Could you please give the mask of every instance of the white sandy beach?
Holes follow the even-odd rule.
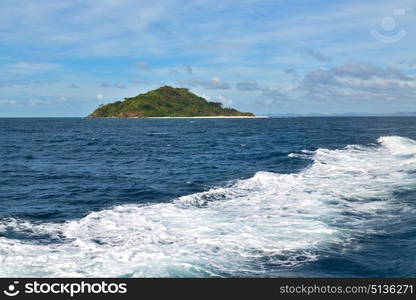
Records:
[[[193,117],[147,117],[147,119],[188,119],[192,118],[201,119],[223,119],[227,118],[234,119],[240,119],[245,118],[243,119],[262,118],[270,118],[267,116],[195,116]]]

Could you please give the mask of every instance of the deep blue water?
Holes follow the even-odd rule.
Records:
[[[0,119],[0,257],[0,276],[227,276],[383,276],[416,276],[416,117],[377,117],[333,118],[210,119]]]

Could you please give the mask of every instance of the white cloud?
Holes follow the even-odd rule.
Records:
[[[63,68],[59,65],[54,63],[43,63],[25,62],[21,62],[11,63],[6,65],[2,73],[9,73],[23,75],[33,75],[45,73],[53,71],[57,71],[62,69]]]
[[[193,69],[191,65],[184,65],[184,66],[173,69],[170,70],[170,74],[183,74],[192,75],[193,73]]]
[[[321,62],[329,62],[333,59],[331,57],[327,56],[320,52],[319,51],[307,48],[303,48],[302,50],[308,55],[313,58]]]
[[[393,100],[398,101],[415,99],[416,95],[416,75],[407,75],[395,68],[388,67],[383,68],[366,63],[348,62],[341,66],[331,68],[327,70],[313,70],[306,74],[298,87],[298,91],[306,92],[308,98],[328,101],[345,100],[379,100]]]
[[[220,102],[225,106],[229,106],[234,102],[230,99],[226,98],[221,95],[219,95],[212,100],[213,101]]]
[[[127,86],[123,84],[115,83],[103,83],[99,86],[107,88],[115,87],[113,88],[123,89],[127,89]]]
[[[214,77],[208,80],[199,78],[193,78],[188,80],[180,81],[184,84],[191,87],[200,87],[205,89],[214,90],[224,90],[231,89],[231,87],[228,83],[224,82],[218,77]]]
[[[28,101],[31,106],[37,106],[42,104],[46,104],[50,102],[47,101],[39,100],[30,100]],[[58,100],[63,100],[62,97]]]
[[[262,88],[260,87],[256,81],[242,81],[244,82],[239,82],[236,84],[236,88],[241,91],[253,91],[262,90]]]
[[[0,104],[9,105],[15,105],[17,102],[15,100],[11,100],[8,99],[4,100],[0,100]]]
[[[140,69],[144,70],[148,72],[152,72],[152,70],[147,63],[140,61],[139,62],[135,62],[134,65]]]
[[[104,96],[101,94],[97,94],[96,97],[97,100],[103,100]]]

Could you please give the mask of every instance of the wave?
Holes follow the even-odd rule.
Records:
[[[314,160],[310,166],[296,174],[281,174],[266,172],[258,172],[251,178],[237,181],[227,186],[178,198],[171,202],[151,205],[122,205],[106,210],[91,213],[82,219],[61,224],[51,223],[35,224],[22,220],[10,219],[0,224],[0,233],[8,229],[49,237],[49,243],[37,243],[0,237],[0,276],[101,277],[144,277],[267,276],[268,266],[280,269],[287,269],[319,259],[323,249],[332,245],[347,246],[355,238],[378,230],[373,224],[391,218],[395,205],[394,191],[415,188],[416,142],[402,136],[379,137],[378,144],[368,146],[352,145],[337,150],[321,149],[301,152],[302,157]]]

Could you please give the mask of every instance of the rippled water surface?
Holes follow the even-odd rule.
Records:
[[[308,276],[416,276],[416,117],[361,118],[184,119],[0,119],[0,276],[67,276],[174,277],[245,276],[249,277]]]

